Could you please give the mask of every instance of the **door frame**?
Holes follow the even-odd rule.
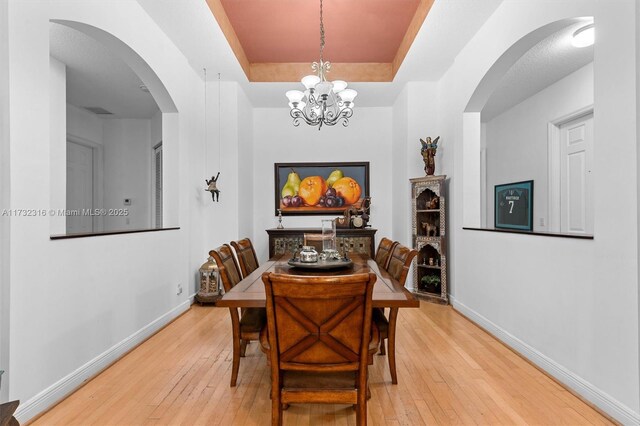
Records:
[[[150,193],[150,223],[152,228],[163,228],[163,222],[159,227],[156,221],[156,196],[155,198],[156,178],[155,176],[156,172],[155,153],[158,148],[162,148],[162,172],[161,176],[162,182],[162,190],[163,210],[162,215],[164,223],[164,149],[163,140],[161,140],[152,146],[151,155],[150,180],[151,185],[149,193]]]
[[[560,173],[561,167],[560,163],[561,159],[561,148],[560,144],[561,134],[560,127],[569,122],[594,113],[594,103],[557,118],[548,123],[548,139],[547,148],[548,160],[547,164],[548,170],[548,180],[547,229],[551,232],[560,232],[561,224],[561,185],[562,183]]]
[[[92,149],[93,155],[93,209],[102,209],[104,205],[104,150],[102,145],[85,138],[80,137],[67,133],[67,138],[66,143],[70,142],[87,147]],[[101,215],[93,215],[93,232],[101,232],[104,228],[104,217]],[[65,209],[66,207],[66,195],[65,197]]]

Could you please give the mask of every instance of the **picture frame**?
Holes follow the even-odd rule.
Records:
[[[534,180],[524,181],[495,185],[494,190],[494,227],[498,229],[505,229],[533,231],[533,220]]]
[[[365,197],[370,197],[370,162],[298,162],[296,163],[274,163],[274,215],[278,216],[278,210],[281,210],[283,216],[302,215],[342,215],[346,209],[354,207],[359,209]],[[328,197],[326,192],[330,187],[336,190],[335,196],[330,192]],[[342,204],[338,201],[338,197],[342,199]],[[304,180],[305,185],[300,188]],[[297,196],[300,200],[293,200]],[[331,202],[327,198],[332,198]],[[286,197],[290,197],[287,201]]]

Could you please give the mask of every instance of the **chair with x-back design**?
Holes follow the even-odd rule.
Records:
[[[233,361],[232,366],[231,387],[236,386],[237,378],[239,369],[240,357],[244,357],[246,346],[249,341],[258,341],[262,329],[266,324],[266,310],[263,308],[249,308],[243,309],[240,316],[237,308],[233,307],[228,310],[230,311],[232,326],[233,350]],[[232,250],[230,246],[226,244],[208,252],[216,262],[218,266],[218,270],[225,292],[229,292],[241,279],[241,275]]]
[[[372,292],[377,275],[364,273],[346,276],[309,277],[265,273],[262,278],[265,285],[272,385],[272,425],[281,425],[283,404],[304,403],[354,404],[356,408],[356,424],[366,425],[367,372],[371,327]]]

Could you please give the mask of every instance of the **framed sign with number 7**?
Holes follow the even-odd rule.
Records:
[[[533,180],[526,181],[497,185],[495,185],[494,192],[494,208],[495,228],[522,230],[529,231],[533,231],[533,192],[534,184]]]

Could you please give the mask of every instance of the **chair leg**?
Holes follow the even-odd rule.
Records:
[[[385,339],[381,338],[380,340],[379,355],[382,356],[386,355],[385,346]]]
[[[241,351],[240,346],[241,346],[239,337],[234,334],[233,339],[233,352],[232,369],[231,382],[230,386],[235,387],[237,382],[238,370],[239,372],[240,355]]]
[[[396,325],[398,313],[398,308],[391,308],[389,317],[388,334],[388,356],[390,372],[392,380],[392,384],[397,384],[396,360],[395,359],[395,345]]]
[[[360,392],[358,398],[358,403],[356,407],[356,424],[359,426],[367,426],[367,404],[366,399],[365,392]]]
[[[279,396],[273,397],[272,395],[272,426],[281,426],[283,421],[282,419],[283,415],[282,408],[283,408],[281,403],[280,402],[280,398]]]
[[[245,357],[246,349],[248,342],[247,340],[241,340],[240,343],[240,357]]]

